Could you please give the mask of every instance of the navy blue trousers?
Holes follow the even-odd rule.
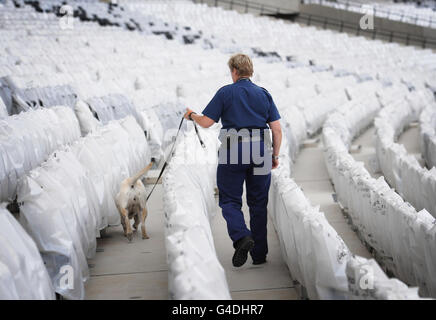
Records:
[[[241,160],[241,145],[248,142],[238,142],[239,155],[237,164],[225,163],[219,163],[217,171],[217,184],[219,191],[219,206],[221,207],[223,216],[227,223],[228,234],[234,243],[245,236],[250,236],[255,240],[255,245],[250,254],[254,260],[265,258],[268,252],[267,237],[267,210],[269,187],[270,189],[271,176],[270,167],[267,171],[267,174],[254,174],[255,167],[263,167],[264,163],[258,165],[258,160],[254,161],[251,153],[249,163],[244,164]],[[250,219],[250,229],[247,228],[242,210],[242,205],[243,185],[245,180],[246,186],[246,199],[249,207]],[[261,157],[264,153],[264,144],[262,140],[260,149]]]

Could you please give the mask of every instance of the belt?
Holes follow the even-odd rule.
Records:
[[[246,136],[238,136],[237,139],[238,144],[240,142],[244,143],[249,142],[263,142],[264,140],[262,136],[252,136],[254,137]],[[227,149],[230,149],[231,144],[236,142],[234,138],[232,139],[231,137],[227,137],[226,139],[226,143]]]
[[[223,143],[227,145],[228,149],[232,143],[241,142],[264,142],[266,137],[268,141],[270,140],[269,136],[269,132],[265,133],[264,128],[241,128],[237,129],[232,129],[237,131],[237,133],[231,133],[227,135],[220,137],[220,139]],[[232,130],[231,128],[227,130]]]
[[[261,136],[251,136],[253,137],[247,136],[249,137],[243,136],[238,136],[238,142],[257,142],[264,141],[264,138]],[[230,140],[232,139],[229,137],[227,137],[228,142]]]

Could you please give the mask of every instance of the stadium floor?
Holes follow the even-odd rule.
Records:
[[[323,143],[320,141],[315,144],[302,148],[293,167],[293,177],[298,185],[302,187],[304,193],[312,205],[316,206],[320,205],[320,211],[324,213],[328,221],[344,241],[352,253],[367,258],[372,257],[357,236],[355,232],[352,231],[337,202],[335,202],[333,195],[335,192],[331,183],[324,160],[323,149]],[[322,137],[315,137],[320,139]]]
[[[166,254],[164,232],[164,214],[162,204],[162,187],[159,183],[155,190],[155,194],[149,199],[149,213],[146,224],[150,239],[142,240],[139,232],[135,235],[132,243],[128,243],[122,232],[122,226],[109,228],[105,237],[98,240],[98,246],[95,258],[89,261],[91,277],[86,287],[86,299],[168,299],[168,268],[166,262]],[[231,293],[233,299],[272,299],[276,300],[285,299],[297,299],[298,295],[294,288],[288,269],[282,258],[277,236],[270,220],[268,233],[269,251],[267,264],[260,266],[252,266],[250,257],[242,268],[233,267],[231,261],[233,250],[232,244],[227,234],[225,221],[219,210],[212,222],[212,229],[217,255],[226,272],[227,279]],[[248,223],[248,208],[244,199],[243,209]]]
[[[162,185],[158,184],[148,203],[149,214],[146,220],[146,227],[150,239],[142,240],[140,230],[135,234],[130,244],[124,236],[121,225],[116,227],[109,227],[106,236],[97,240],[97,252],[95,258],[89,261],[91,277],[86,286],[86,299],[168,299],[168,269],[166,261],[166,255],[164,229],[164,214],[162,200]]]

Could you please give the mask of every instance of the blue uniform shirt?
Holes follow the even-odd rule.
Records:
[[[267,90],[254,84],[248,79],[243,78],[232,84],[227,85],[219,89],[213,98],[206,107],[202,113],[206,116],[217,122],[221,119],[223,129],[228,129],[233,128],[237,129],[246,128],[268,128],[267,123],[274,121],[279,120],[280,116],[276,106],[271,96]]]

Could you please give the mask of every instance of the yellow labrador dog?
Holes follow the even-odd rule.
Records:
[[[127,178],[121,182],[120,190],[115,199],[117,207],[121,217],[121,222],[124,230],[124,234],[131,243],[133,233],[130,221],[130,219],[134,218],[134,231],[136,233],[139,223],[141,223],[142,239],[147,239],[149,238],[146,232],[145,225],[145,220],[147,216],[147,210],[146,206],[147,200],[146,189],[140,178],[146,174],[153,164],[153,161],[149,165],[132,177]]]

